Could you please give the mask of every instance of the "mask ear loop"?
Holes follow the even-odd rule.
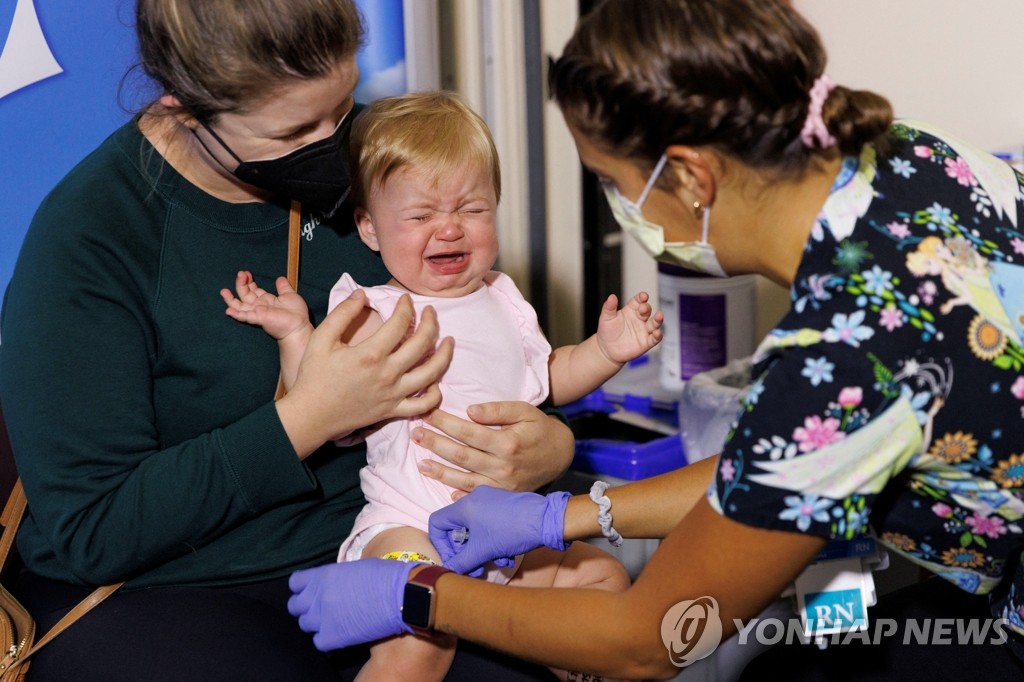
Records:
[[[632,206],[634,210],[642,216],[642,207],[651,191],[656,183],[658,177],[661,173],[668,160],[667,154],[663,154],[657,163],[644,189],[641,194],[635,202],[629,202]]]
[[[241,165],[244,161],[239,157],[205,121],[197,118],[196,120],[203,129],[206,130],[231,157]],[[192,131],[203,147],[215,160],[218,158],[211,153],[209,148],[202,140],[194,127]]]
[[[702,234],[701,243],[707,244],[708,242],[710,207],[702,205],[700,202],[695,200],[693,203],[694,213],[695,217],[702,220]]]
[[[203,129],[207,131],[232,158],[241,166],[244,162],[203,119],[195,119]],[[209,156],[229,174],[234,175],[235,171],[230,168],[216,155],[212,152],[210,148],[198,133],[197,128],[190,128],[193,135]]]

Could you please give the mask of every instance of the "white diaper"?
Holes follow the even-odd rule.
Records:
[[[365,548],[370,541],[383,531],[393,528],[402,527],[402,524],[392,523],[378,523],[370,526],[352,537],[344,557],[339,553],[338,562],[353,561],[360,559]],[[517,555],[512,566],[506,567],[498,567],[491,563],[487,564],[482,578],[488,582],[499,584],[507,584],[519,569],[522,561],[522,555]]]

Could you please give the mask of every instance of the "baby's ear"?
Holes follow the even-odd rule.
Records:
[[[369,213],[365,208],[357,208],[354,213],[354,218],[361,240],[374,251],[380,251],[379,244],[372,218]]]

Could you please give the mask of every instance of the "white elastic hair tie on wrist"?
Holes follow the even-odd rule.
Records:
[[[590,499],[598,505],[598,521],[603,535],[613,546],[618,547],[623,544],[623,538],[612,526],[612,516],[610,512],[611,504],[610,498],[605,495],[606,490],[610,487],[608,483],[603,481],[596,481],[591,488],[590,493]]]

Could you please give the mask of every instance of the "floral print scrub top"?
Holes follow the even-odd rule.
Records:
[[[1024,241],[1022,176],[1002,161],[926,124],[901,120],[893,126],[893,147],[883,156],[869,145],[858,158],[847,158],[814,227],[791,290],[791,310],[755,352],[753,382],[720,457],[716,479],[708,493],[712,506],[732,519],[760,527],[850,539],[872,530],[883,544],[972,593],[990,594],[994,614],[1007,619],[1010,628],[1024,635],[1024,518]]]

